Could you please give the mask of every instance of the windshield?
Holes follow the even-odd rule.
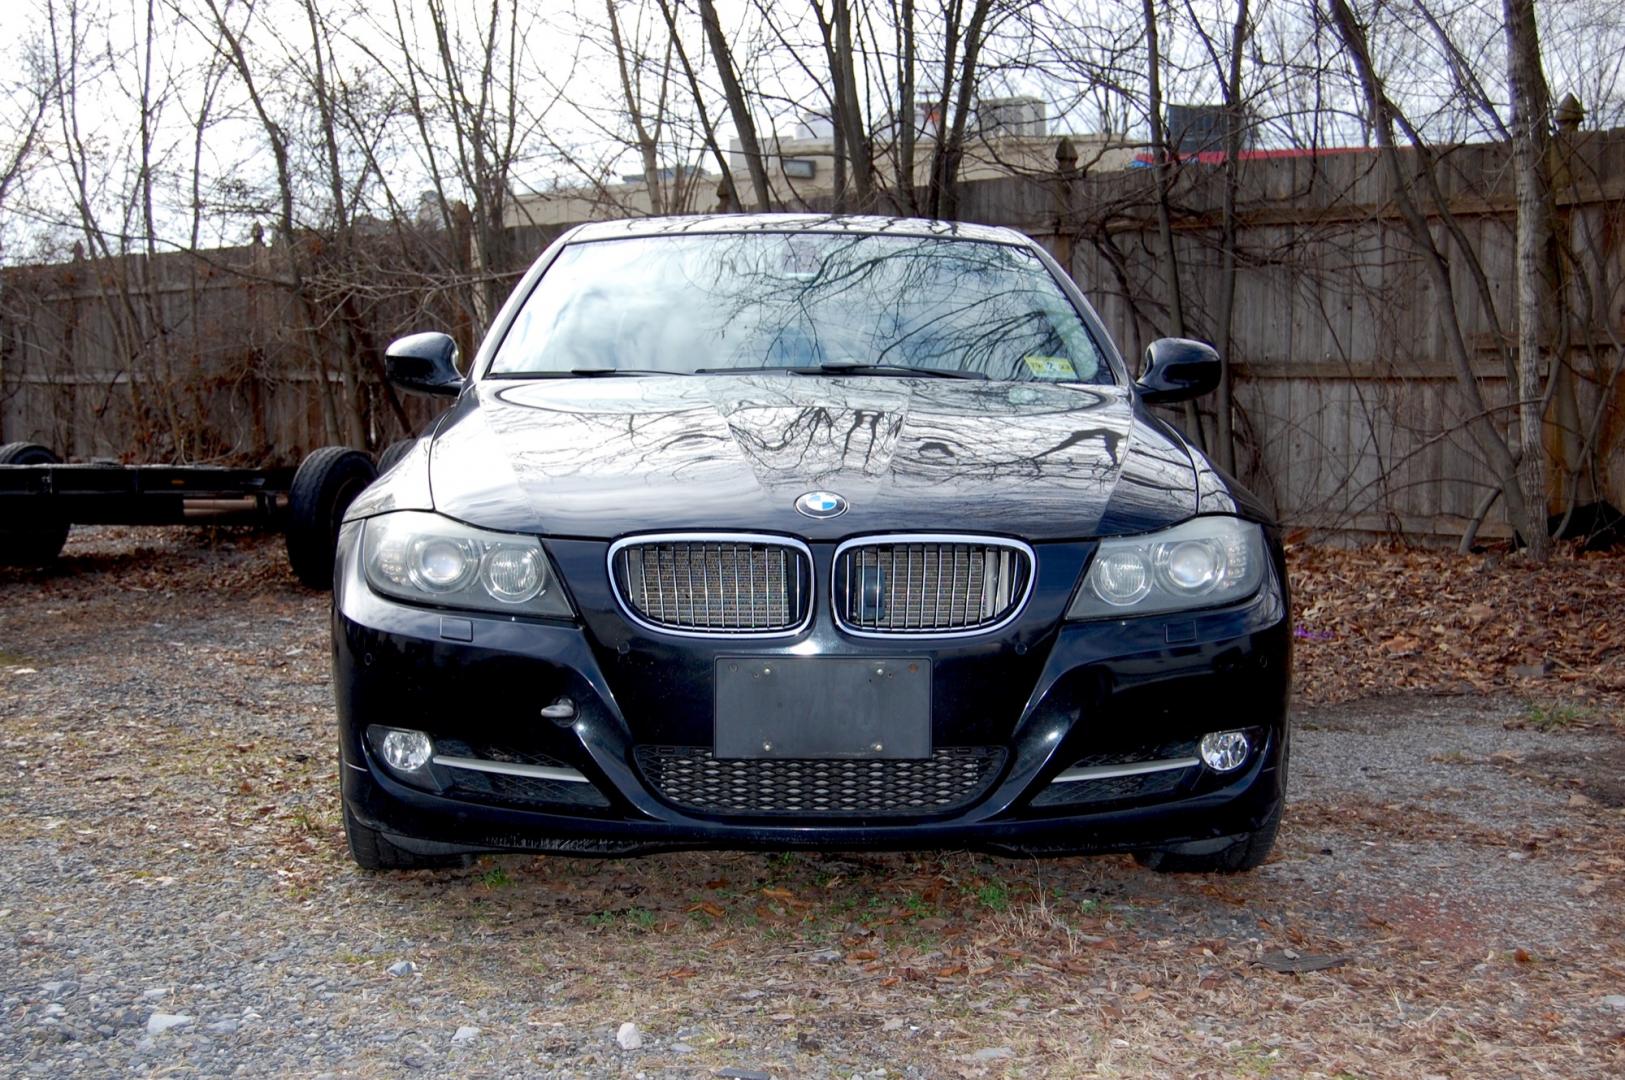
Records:
[[[1037,256],[1018,247],[957,239],[805,232],[658,236],[575,243],[566,246],[526,300],[493,360],[489,373],[501,377],[625,372],[686,374],[769,369],[808,372],[881,369],[879,373],[954,372],[1000,380],[1112,383],[1111,370],[1075,309]]]

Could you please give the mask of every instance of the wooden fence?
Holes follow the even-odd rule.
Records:
[[[1236,385],[1238,473],[1292,524],[1345,533],[1400,532],[1427,537],[1457,536],[1495,480],[1465,429],[1467,410],[1446,352],[1435,297],[1374,151],[1340,151],[1241,162],[1234,321],[1227,351]],[[427,403],[389,401],[377,380],[377,345],[406,330],[443,328],[472,344],[470,317],[449,289],[415,296],[411,277],[357,309],[341,288],[318,304],[294,303],[273,246],[256,245],[204,254],[13,269],[0,278],[0,441],[37,440],[76,458],[219,460],[240,463],[289,463],[333,436],[322,393],[356,394],[364,440],[380,446],[428,420]],[[1069,266],[1130,359],[1174,326],[1156,228],[1153,172],[1138,169],[1099,175],[1052,174],[968,183],[960,201],[964,219],[1016,227],[1035,237]],[[1625,507],[1625,413],[1615,379],[1625,330],[1625,130],[1570,138],[1559,200],[1575,262],[1569,293],[1593,313],[1569,334],[1578,421],[1596,436],[1597,453],[1584,462],[1589,494]],[[1443,202],[1484,272],[1491,305],[1481,304],[1468,259],[1434,207],[1435,240],[1450,258],[1458,311],[1478,354],[1475,373],[1498,426],[1514,423],[1500,345],[1514,335],[1512,193],[1505,146],[1484,143],[1439,150]],[[1178,169],[1173,224],[1186,334],[1213,340],[1220,324],[1222,168],[1192,162]],[[365,348],[367,357],[350,368],[309,355],[312,336],[328,350]],[[515,247],[531,255],[560,230],[520,230]],[[1551,492],[1554,510],[1568,501],[1567,479],[1558,468]],[[1491,536],[1511,531],[1499,506],[1483,530]],[[148,299],[146,316],[132,317],[130,295]],[[350,311],[346,338],[336,332],[340,308]],[[1210,401],[1203,432],[1213,438]]]

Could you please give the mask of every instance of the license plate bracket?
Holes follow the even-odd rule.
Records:
[[[714,754],[718,759],[925,759],[931,756],[931,661],[922,657],[841,657],[725,656],[717,658],[715,675]]]

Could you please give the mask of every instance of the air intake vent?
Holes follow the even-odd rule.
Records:
[[[610,571],[619,601],[634,621],[661,631],[706,636],[770,636],[797,633],[810,619],[811,557],[805,546],[785,538],[734,534],[705,535],[681,534],[631,538],[611,546]]]
[[[665,798],[681,808],[718,815],[761,816],[853,816],[926,815],[956,810],[977,799],[995,778],[1006,754],[998,747],[938,748],[929,759],[797,759],[793,760],[717,759],[708,747],[640,746],[634,751],[637,763],[654,788]]]
[[[848,541],[838,549],[832,583],[834,610],[842,628],[862,635],[936,635],[985,632],[1004,624],[1018,614],[1030,591],[1033,572],[1032,549],[1016,541],[989,538],[906,535]]]

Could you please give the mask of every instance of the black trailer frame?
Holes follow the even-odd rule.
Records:
[[[325,447],[312,452],[299,466],[256,469],[215,466],[66,464],[47,448],[30,442],[0,445],[0,565],[44,565],[58,557],[71,526],[95,524],[253,524],[281,529],[286,537],[289,562],[299,580],[314,588],[330,588],[338,526],[349,503],[376,477],[379,468],[367,452],[344,447]],[[409,442],[386,449],[379,464],[390,465],[410,446]]]

